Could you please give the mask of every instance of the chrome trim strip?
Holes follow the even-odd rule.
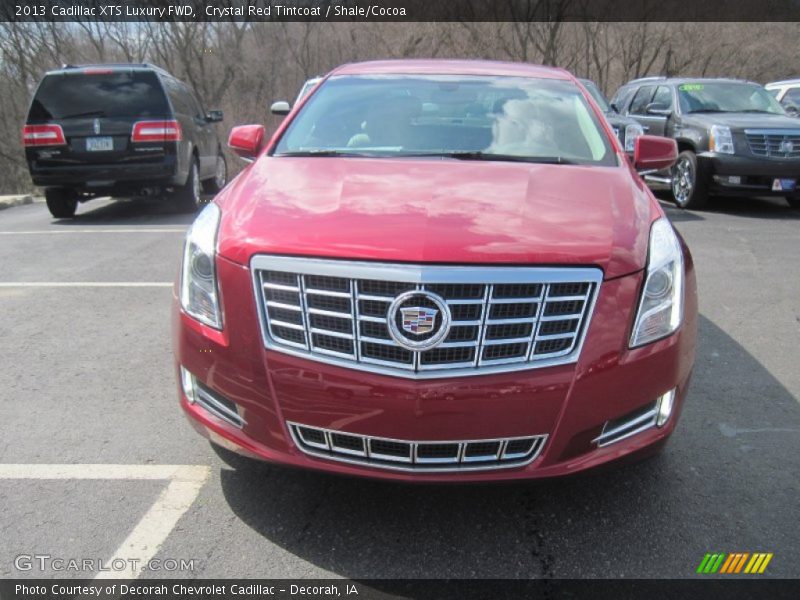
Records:
[[[223,404],[216,399],[213,394],[196,384],[195,389],[195,404],[202,406],[207,411],[212,414],[241,429],[247,422],[236,412],[231,411],[228,407]]]
[[[601,288],[602,270],[591,267],[507,267],[484,265],[474,267],[384,263],[262,255],[255,255],[250,262],[263,342],[267,349],[344,368],[412,379],[433,379],[502,373],[574,363],[578,360]],[[479,326],[480,339],[468,342],[459,341],[440,343],[438,347],[476,347],[472,363],[420,364],[420,352],[412,351],[411,362],[403,363],[362,355],[361,344],[365,342],[400,348],[393,340],[361,336],[361,322],[388,324],[386,318],[360,314],[359,300],[372,300],[390,304],[396,296],[359,295],[358,290],[360,279],[413,284],[418,291],[427,285],[474,284],[483,286],[483,299],[446,299],[447,306],[476,304],[481,306],[480,320],[453,321],[452,326]],[[305,343],[294,342],[273,334],[266,307],[276,305],[265,299],[263,291],[270,284],[264,280],[263,271],[290,273],[296,277],[300,306],[277,303],[278,307],[302,311]],[[313,290],[305,288],[304,278],[315,275],[343,278],[350,280],[350,313],[308,308],[306,298]],[[352,320],[352,337],[341,338],[353,339],[353,354],[315,347],[308,317],[311,313]],[[566,349],[546,354],[536,354],[537,342],[547,340],[549,336],[538,337],[540,322],[579,319],[579,327],[574,333],[557,335],[572,341]],[[535,314],[531,317],[507,319],[489,319],[490,309],[505,300],[536,304]],[[495,284],[542,284],[539,296],[508,299],[493,299]],[[531,336],[511,339],[485,339],[488,326],[532,322]],[[483,358],[485,348],[493,345],[527,343],[524,356],[517,357]],[[584,301],[583,311],[577,314],[544,316],[546,302],[570,301]],[[589,289],[584,296],[549,297],[550,285],[559,283],[589,283]],[[316,331],[312,333],[339,337],[328,332]]]
[[[361,466],[383,469],[422,473],[461,472],[493,470],[524,467],[530,464],[540,456],[548,438],[548,434],[533,435],[528,437],[500,438],[469,440],[420,440],[416,441],[377,437],[305,425],[290,421],[286,421],[287,428],[296,447],[306,455]],[[428,444],[447,444],[458,445],[458,455],[454,458],[418,458],[418,446]],[[409,458],[375,453],[371,448],[373,441],[393,442],[409,445]],[[366,455],[353,451],[348,452],[332,443],[332,434],[339,434],[362,439]],[[468,444],[487,443],[499,442],[498,451],[494,457],[485,456],[466,457]],[[521,454],[507,454],[506,449],[509,442],[522,439],[530,439],[532,443],[528,452]],[[327,446],[305,440],[302,435],[302,428],[323,432]],[[342,452],[343,456],[334,453]]]
[[[653,427],[656,425],[657,411],[657,407],[654,407],[643,414],[611,429],[607,431],[608,421],[604,426],[603,430],[599,436],[591,441],[601,448],[605,447],[629,438]]]

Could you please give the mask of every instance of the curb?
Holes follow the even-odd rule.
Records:
[[[42,198],[31,196],[33,195],[10,195],[8,196],[0,196],[0,210],[10,208],[16,206],[30,204],[37,202],[43,202]]]

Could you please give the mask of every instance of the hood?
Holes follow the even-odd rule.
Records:
[[[639,270],[645,265],[650,222],[656,213],[648,192],[629,167],[599,167],[427,159],[297,158],[264,156],[251,165],[217,198],[223,213],[218,245],[220,255],[246,266],[253,255],[261,253],[417,263],[564,265],[601,266],[607,279]]]
[[[634,124],[638,124],[638,121],[630,117],[623,116],[618,113],[614,112],[610,112],[605,115],[607,119],[612,125],[616,127],[623,128],[628,125]]]
[[[695,113],[686,115],[686,121],[706,125],[718,125],[731,127],[732,129],[759,128],[800,129],[800,120],[786,115],[761,113]]]

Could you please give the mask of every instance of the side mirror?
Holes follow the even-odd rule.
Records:
[[[646,106],[645,110],[647,114],[651,115],[668,117],[672,114],[672,110],[668,108],[664,105],[660,103],[651,103]]]
[[[290,111],[290,106],[288,102],[284,101],[276,101],[271,105],[270,110],[272,114],[277,115],[287,115]]]
[[[800,114],[800,110],[797,106],[793,105],[789,105],[784,107],[787,114],[787,115],[792,117],[796,117]]]
[[[265,129],[262,125],[246,125],[235,127],[231,130],[228,141],[228,145],[232,151],[241,157],[247,160],[253,160],[262,148],[264,139]]]
[[[223,110],[209,110],[205,117],[205,120],[210,123],[221,122],[223,119]]]
[[[612,101],[609,105],[610,107],[614,112],[619,114],[620,113],[619,109],[615,103],[613,102]]]
[[[677,159],[678,154],[677,145],[674,139],[648,135],[641,135],[635,139],[633,160],[634,168],[638,171],[657,171],[671,167]]]

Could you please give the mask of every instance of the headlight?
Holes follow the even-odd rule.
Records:
[[[181,274],[181,304],[185,312],[194,318],[216,329],[222,329],[222,317],[220,309],[215,263],[215,252],[217,232],[221,214],[218,206],[212,203],[202,210],[188,231],[185,244]]]
[[[709,141],[710,150],[713,152],[729,154],[734,154],[734,148],[732,134],[730,128],[725,126],[713,125],[711,129]]]
[[[634,153],[636,138],[644,134],[643,127],[637,123],[633,123],[625,126],[624,147],[626,152]]]
[[[665,337],[673,333],[681,325],[683,309],[683,256],[679,241],[671,225],[665,217],[653,223],[650,234],[647,273],[630,342],[630,347],[637,347]]]

